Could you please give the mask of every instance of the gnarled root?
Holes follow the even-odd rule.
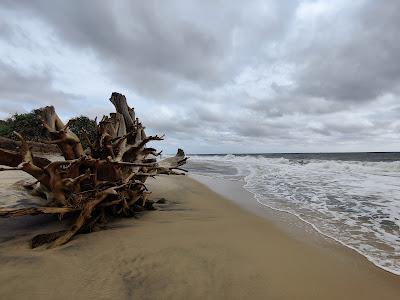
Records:
[[[51,243],[49,249],[65,244],[78,233],[89,232],[98,224],[104,222],[111,216],[132,216],[138,211],[154,209],[152,201],[148,199],[150,194],[144,184],[147,178],[162,174],[181,175],[188,171],[180,168],[188,159],[180,148],[175,156],[160,161],[156,161],[162,152],[147,146],[148,142],[163,140],[164,136],[146,136],[144,127],[135,116],[134,109],[128,106],[125,96],[117,93],[112,93],[110,100],[115,106],[116,112],[103,117],[97,125],[97,135],[95,140],[90,140],[89,135],[83,131],[90,149],[84,151],[77,135],[71,131],[69,127],[75,120],[73,119],[64,124],[56,113],[54,107],[50,106],[37,110],[50,139],[44,143],[55,144],[60,148],[65,160],[53,161],[34,156],[28,143],[22,135],[15,133],[21,142],[20,154],[0,149],[0,171],[20,170],[30,174],[36,179],[36,184],[30,186],[35,194],[47,198],[47,206],[15,209],[0,208],[0,217],[15,217],[27,215],[50,214],[57,214],[61,217],[66,214],[75,213],[76,218],[73,225],[67,230],[53,233],[38,235],[32,239],[31,247],[37,247],[44,244]]]

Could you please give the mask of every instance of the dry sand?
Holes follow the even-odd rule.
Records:
[[[28,217],[21,220],[0,220],[0,299],[400,299],[400,278],[376,267],[360,255],[342,246],[322,247],[309,241],[296,239],[270,222],[247,212],[192,179],[185,177],[163,177],[148,185],[153,191],[154,200],[164,196],[169,203],[161,206],[159,211],[149,212],[138,219],[126,219],[115,222],[112,229],[79,236],[66,245],[52,250],[38,249],[32,250],[28,249],[28,239],[35,234],[55,229],[54,223],[48,224],[49,218]],[[16,232],[17,238],[11,238]]]

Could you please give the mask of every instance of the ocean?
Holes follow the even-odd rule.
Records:
[[[203,155],[190,155],[187,167],[190,172],[207,176],[242,182],[244,188],[254,195],[254,201],[273,209],[290,213],[311,225],[322,234],[333,239],[365,256],[376,265],[388,271],[400,275],[400,153],[309,153],[295,154],[273,153],[275,154]]]

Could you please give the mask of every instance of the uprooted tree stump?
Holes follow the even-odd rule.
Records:
[[[58,145],[65,160],[51,161],[42,157],[34,157],[30,146],[23,136],[15,132],[21,143],[19,153],[11,151],[0,149],[0,164],[9,168],[0,168],[1,171],[20,170],[30,174],[36,179],[35,183],[26,186],[32,189],[32,193],[45,199],[45,206],[16,209],[0,208],[0,217],[14,217],[27,215],[50,214],[57,214],[61,217],[67,214],[76,214],[76,219],[74,223],[68,230],[38,235],[33,238],[31,244],[33,248],[48,243],[51,248],[67,243],[75,234],[92,231],[95,226],[106,222],[112,216],[133,216],[136,212],[152,208],[152,204],[148,199],[150,193],[147,189],[145,183],[146,179],[161,174],[184,175],[185,170],[179,167],[186,163],[187,158],[182,150],[178,149],[176,156],[157,161],[161,153],[155,149],[146,146],[148,142],[162,140],[163,136],[146,136],[143,126],[135,116],[134,109],[128,106],[125,96],[118,93],[112,93],[110,100],[117,111],[105,117],[97,124],[97,136],[94,142],[82,130],[89,148],[84,150],[78,137],[68,128],[75,120],[70,120],[65,125],[56,114],[54,107],[50,106],[37,110],[38,114],[47,130],[50,139],[44,143]]]

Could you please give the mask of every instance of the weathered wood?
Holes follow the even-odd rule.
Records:
[[[158,173],[167,174],[175,174],[174,170],[180,170],[184,172],[188,171],[181,168],[179,167],[185,164],[188,158],[189,157],[185,157],[185,153],[182,149],[178,149],[177,153],[174,157],[170,157],[160,161],[157,168],[158,172]]]
[[[50,139],[45,143],[58,145],[65,159],[52,162],[44,158],[34,157],[27,142],[20,134],[16,133],[21,142],[19,154],[0,149],[0,164],[8,167],[0,167],[0,171],[21,170],[30,174],[36,179],[39,186],[30,186],[35,194],[47,198],[47,207],[33,207],[18,209],[10,209],[0,208],[0,217],[15,217],[27,215],[50,214],[57,214],[62,215],[74,212],[78,214],[72,227],[67,230],[53,233],[38,235],[32,239],[32,247],[36,247],[50,242],[50,248],[57,247],[66,243],[78,233],[91,231],[97,224],[115,216],[131,216],[140,211],[153,209],[153,202],[147,198],[151,195],[145,184],[146,179],[161,174],[181,175],[185,173],[175,171],[187,171],[179,167],[187,161],[183,151],[179,149],[177,155],[157,162],[157,157],[162,153],[153,148],[146,147],[149,142],[163,140],[164,136],[147,136],[143,126],[135,116],[134,109],[128,106],[125,96],[117,93],[112,93],[110,100],[115,106],[116,112],[102,118],[97,125],[97,133],[96,140],[92,141],[86,136],[90,151],[84,153],[79,138],[68,128],[75,120],[69,120],[65,125],[60,119],[51,105],[37,111],[43,121],[43,125],[48,131]]]
[[[37,110],[37,114],[38,113],[42,119],[43,125],[48,131],[52,141],[44,141],[42,142],[58,145],[65,159],[68,160],[78,158],[85,154],[79,139],[76,134],[71,131],[68,127],[75,120],[71,120],[65,125],[57,115],[53,106],[47,106],[47,107]]]
[[[10,209],[4,208],[0,208],[0,217],[4,217],[8,218],[13,217],[17,217],[29,215],[51,214],[58,214],[63,215],[69,213],[76,212],[80,210],[79,208],[67,207],[27,207],[29,208]]]
[[[49,248],[53,248],[64,244],[70,240],[79,230],[84,224],[86,220],[90,217],[92,212],[98,204],[99,204],[109,195],[117,195],[116,188],[111,188],[99,193],[98,193],[94,199],[87,202],[84,206],[79,216],[73,226],[51,244]]]
[[[50,146],[46,144],[38,142],[29,142],[29,144],[32,148],[32,151],[36,153],[40,153],[41,155],[48,154],[53,154],[57,155],[61,154],[60,150],[59,149],[56,145],[52,146]],[[18,150],[21,144],[20,142],[15,140],[3,137],[0,136],[0,147],[2,150],[6,150],[14,152],[18,152]]]
[[[117,113],[118,113],[122,114],[125,121],[126,127],[127,127],[129,131],[134,125],[135,118],[135,114],[134,109],[129,107],[127,104],[126,97],[123,95],[113,92],[110,98],[111,103],[112,102],[116,109]]]
[[[46,244],[50,243],[54,241],[58,238],[66,233],[66,230],[61,230],[63,231],[59,231],[50,233],[36,235],[36,236],[32,238],[30,245],[32,249],[39,247]]]

